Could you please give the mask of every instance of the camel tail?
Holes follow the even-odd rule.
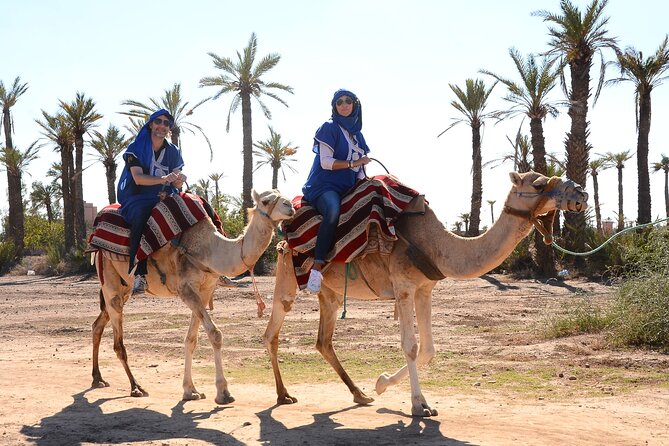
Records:
[[[100,309],[101,311],[105,311],[106,309],[106,307],[103,292],[101,288],[99,291],[99,295]]]

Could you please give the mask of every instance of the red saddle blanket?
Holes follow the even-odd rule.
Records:
[[[334,245],[326,258],[326,262],[349,262],[359,255],[374,252],[389,254],[393,242],[397,240],[394,223],[399,215],[419,193],[399,182],[395,177],[387,175],[379,175],[357,183],[342,200],[341,213],[335,235]],[[288,245],[293,251],[294,255],[293,259],[296,277],[300,289],[305,288],[313,261],[317,233],[322,219],[318,211],[300,196],[293,198],[293,205],[297,212],[290,221],[284,222],[283,227]],[[390,242],[390,248],[384,249],[384,241]]]
[[[146,258],[159,249],[172,239],[201,220],[207,218],[202,199],[196,195],[181,192],[166,198],[155,206],[144,230],[136,257],[136,262]],[[120,204],[113,204],[103,208],[96,216],[93,232],[89,238],[89,246],[95,249],[102,249],[121,255],[129,256],[130,226],[120,214]]]

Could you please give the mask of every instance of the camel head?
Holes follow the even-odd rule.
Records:
[[[578,212],[584,211],[587,207],[588,194],[577,184],[570,180],[564,180],[558,177],[549,178],[533,171],[525,173],[510,172],[510,176],[513,186],[505,203],[504,212],[526,218],[544,235],[544,244],[552,244],[552,227],[555,214],[558,210]]]
[[[252,194],[256,206],[249,210],[249,214],[256,212],[266,217],[275,225],[281,221],[292,218],[295,213],[291,200],[281,195],[278,190],[270,190],[259,194],[253,189]]]

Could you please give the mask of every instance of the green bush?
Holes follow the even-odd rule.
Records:
[[[622,253],[623,266],[620,270],[622,284],[616,296],[611,312],[613,333],[612,338],[613,342],[622,345],[644,346],[669,351],[669,258],[669,228],[663,227],[648,230],[634,236],[635,243],[626,246]]]
[[[0,242],[0,273],[3,273],[9,270],[10,266],[14,263],[14,259],[15,249],[12,240],[4,242]]]
[[[610,324],[610,317],[607,313],[592,302],[592,300],[586,297],[576,298],[563,301],[562,311],[555,315],[551,315],[547,320],[547,327],[544,334],[549,338],[556,338],[588,333],[596,333],[600,332]]]

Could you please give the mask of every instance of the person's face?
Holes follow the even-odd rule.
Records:
[[[168,116],[161,116],[151,121],[150,126],[153,135],[159,138],[165,138],[170,130],[170,122]]]
[[[337,113],[341,116],[348,117],[352,113],[353,109],[353,99],[348,96],[344,95],[337,99],[335,104]]]

